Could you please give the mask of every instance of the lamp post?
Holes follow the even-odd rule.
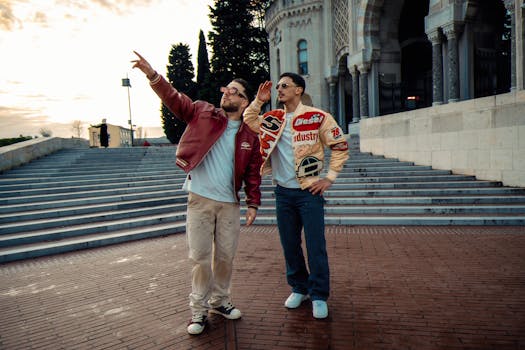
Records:
[[[131,147],[133,147],[134,140],[133,131],[132,116],[131,112],[130,95],[130,90],[129,90],[131,86],[130,81],[130,80],[126,75],[126,78],[123,78],[122,81],[122,86],[127,88],[128,101],[129,117],[128,123],[130,127],[131,135]]]

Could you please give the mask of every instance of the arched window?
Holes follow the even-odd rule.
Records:
[[[298,42],[298,73],[302,75],[307,75],[308,73],[308,64],[307,45],[307,41],[303,39]]]

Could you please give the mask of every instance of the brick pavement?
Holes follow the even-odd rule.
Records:
[[[189,276],[185,236],[181,234],[54,256],[0,265],[0,349],[291,349],[525,349],[525,227],[405,227],[335,226],[327,228],[327,241],[331,270],[332,295],[329,300],[330,317],[325,320],[314,320],[311,315],[311,305],[306,303],[296,310],[287,311],[282,305],[289,292],[284,275],[284,264],[275,227],[255,226],[242,230],[233,280],[233,301],[244,312],[241,320],[227,321],[216,315],[211,315],[208,329],[200,336],[187,335]]]

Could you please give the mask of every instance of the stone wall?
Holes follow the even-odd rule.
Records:
[[[503,185],[525,187],[525,91],[521,90],[516,92],[436,106],[382,117],[372,118],[360,121],[360,139],[361,151],[389,157],[398,158],[403,161],[411,161],[419,165],[429,165],[436,169],[446,169],[458,174],[475,175],[478,179],[502,181]]]
[[[88,140],[76,138],[64,138],[52,137],[50,138],[39,138],[13,144],[8,146],[0,147],[0,172],[14,168],[46,155],[53,153],[61,149],[68,148],[89,148]]]

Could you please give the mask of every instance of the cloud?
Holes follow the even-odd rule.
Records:
[[[31,5],[30,13],[26,13],[19,5],[27,4],[29,0],[0,0],[0,30],[7,31],[12,31],[23,28],[25,23],[31,23],[43,27],[49,27],[54,20],[49,12],[62,7],[66,12],[61,14],[62,19],[87,21],[101,9],[111,12],[118,15],[123,15],[134,11],[138,7],[143,7],[157,5],[162,0],[56,0],[54,5],[44,1]]]
[[[16,137],[20,135],[38,135],[38,129],[40,125],[46,125],[47,118],[43,117],[33,110],[21,108],[13,108],[2,106],[0,106],[0,138],[5,138]]]
[[[19,118],[38,118],[41,122],[46,117],[37,117],[37,111],[29,108],[9,107],[4,106],[0,106],[0,123],[6,123],[9,121],[13,121],[15,124]]]
[[[11,31],[13,30],[15,26],[20,26],[20,20],[14,15],[13,8],[13,1],[9,0],[0,0],[0,30]]]
[[[70,0],[58,0],[56,4],[64,5],[73,9],[88,10],[95,10],[98,8],[103,8],[117,14],[121,15],[129,12],[137,7],[141,7],[155,5],[159,3],[159,0],[90,0],[86,1]]]
[[[65,123],[51,122],[48,117],[37,111],[27,108],[16,108],[0,106],[0,138],[7,138],[16,137],[20,135],[27,136],[36,136],[40,134],[40,129],[45,128],[51,130],[54,136],[63,137],[71,137],[73,134],[72,127],[72,123]]]
[[[196,62],[196,44],[199,28],[209,26],[206,14],[208,4],[212,0],[0,0],[4,23],[0,28],[0,50],[3,66],[11,67],[0,74],[0,133],[6,136],[35,135],[40,127],[49,127],[55,136],[71,136],[69,120],[78,119],[88,123],[94,123],[104,116],[115,125],[127,126],[130,103],[134,124],[145,127],[160,126],[159,101],[140,71],[131,69],[132,50],[137,49],[145,54],[152,64],[161,70],[167,63],[168,53],[173,41],[194,43],[193,58]],[[130,101],[120,81],[129,74],[133,87]],[[145,29],[154,32],[154,39],[144,34]],[[154,128],[147,135],[154,136]],[[10,31],[2,31],[8,27]]]
[[[48,22],[48,20],[47,16],[44,12],[38,11],[34,14],[33,22],[42,26],[47,26]]]
[[[152,5],[156,3],[158,1],[154,0],[119,0],[115,1],[101,0],[93,0],[92,2],[100,5],[100,6],[113,9],[114,8],[120,8],[123,6],[128,8],[130,7],[143,6]]]

